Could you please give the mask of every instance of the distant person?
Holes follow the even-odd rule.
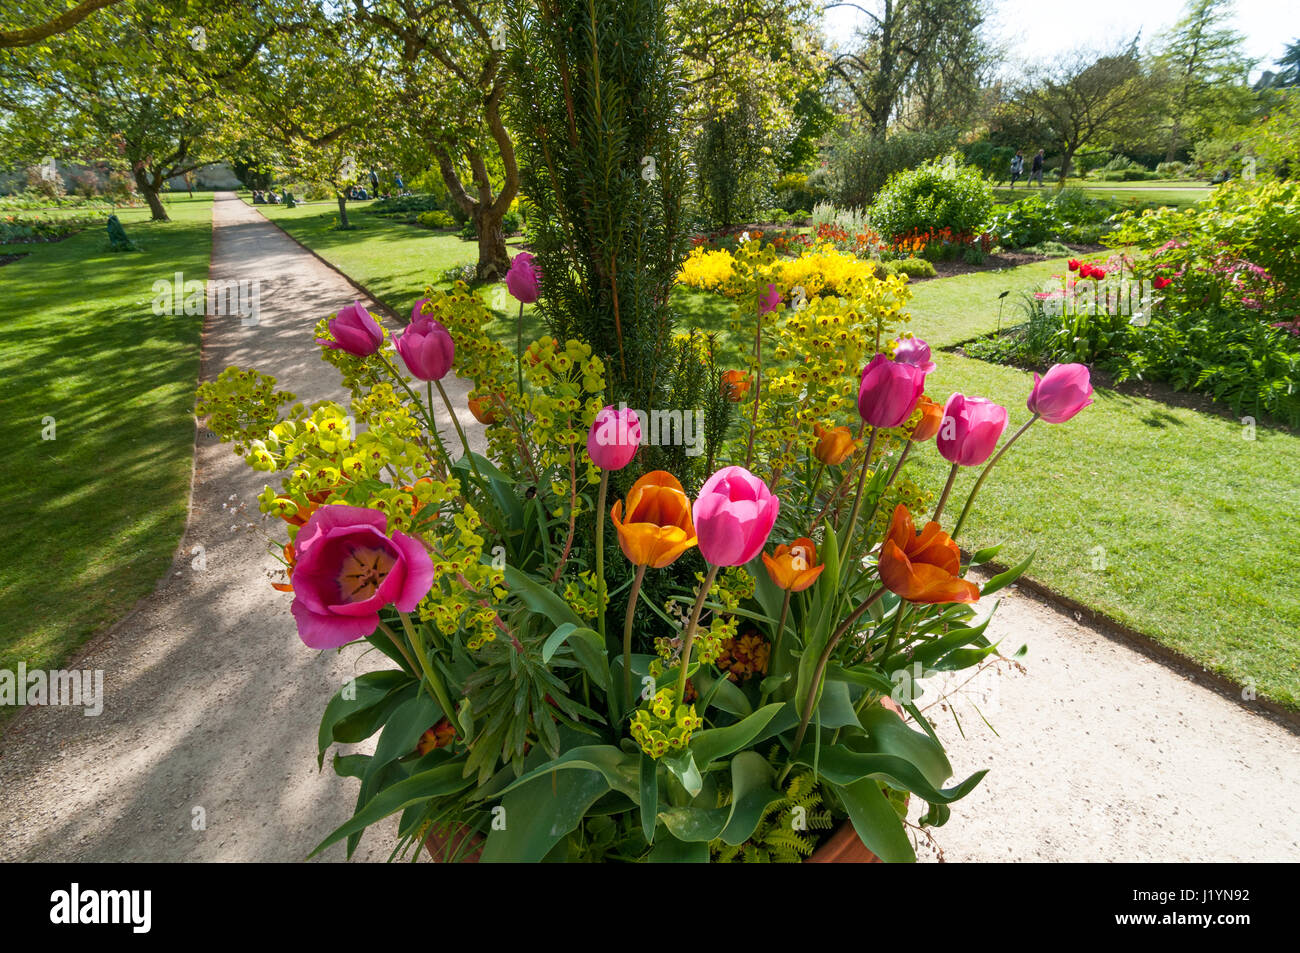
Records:
[[[254,190],[252,200],[254,204],[263,204],[263,195],[261,190]]]
[[[1039,187],[1043,187],[1044,149],[1039,149],[1034,156],[1032,160],[1031,169],[1027,182],[1027,186],[1036,179]]]
[[[395,174],[395,183],[398,195],[403,193],[405,189],[404,181],[400,173]]]
[[[1022,150],[1017,150],[1015,154],[1011,159],[1009,175],[1010,181],[1010,187],[1014,189],[1015,182],[1021,177],[1024,171],[1024,160]]]
[[[369,172],[369,178],[371,185],[371,191],[378,195],[379,185],[379,179],[375,170],[371,169]]]

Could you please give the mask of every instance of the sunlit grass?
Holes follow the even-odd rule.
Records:
[[[98,629],[117,620],[154,587],[167,569],[185,524],[193,450],[193,406],[202,316],[154,316],[152,283],[180,271],[192,279],[207,277],[211,240],[211,195],[171,199],[171,223],[149,223],[147,208],[118,212],[130,236],[141,251],[112,253],[104,230],[94,227],[60,243],[8,246],[9,251],[29,251],[28,257],[0,268],[6,311],[0,327],[0,442],[4,447],[4,478],[0,482],[0,505],[10,524],[0,543],[0,670],[24,661],[30,669],[56,667]]]

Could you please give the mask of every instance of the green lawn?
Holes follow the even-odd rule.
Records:
[[[433,231],[394,221],[365,211],[373,202],[348,202],[349,219],[354,229],[339,231],[336,202],[306,204],[290,209],[280,206],[255,206],[263,215],[342,271],[404,317],[430,285],[443,288],[451,286],[442,276],[448,268],[477,261],[477,244],[462,240],[453,233]],[[483,289],[482,294],[489,306],[502,313],[509,309],[504,285],[499,284]],[[520,239],[511,239],[509,245],[519,244]]]
[[[30,252],[27,258],[0,267],[6,317],[0,327],[0,442],[4,447],[4,478],[0,482],[0,506],[11,522],[0,541],[0,669],[13,669],[21,659],[31,669],[57,667],[91,635],[127,612],[165,574],[185,524],[193,451],[193,395],[198,372],[202,316],[154,316],[152,282],[181,270],[189,278],[206,279],[211,247],[211,195],[171,199],[171,223],[149,223],[147,208],[118,213],[140,252],[111,253],[103,228],[90,229],[60,243],[0,246],[0,253]],[[42,439],[49,418],[53,418],[54,440]]]
[[[1100,183],[1070,180],[1068,186],[1082,189],[1092,197],[1112,199],[1119,202],[1135,200],[1153,205],[1184,207],[1194,204],[1209,195],[1212,189],[1203,185],[1176,185],[1166,182]],[[1056,191],[1055,183],[1049,183],[1040,188],[1035,184],[1027,188],[1019,182],[1014,190],[1000,185],[993,189],[996,203],[1008,204],[1030,193],[1042,193],[1048,197]]]
[[[969,548],[1004,542],[999,559],[1012,563],[1037,550],[1030,576],[1048,588],[1084,603],[1278,702],[1300,708],[1300,589],[1285,568],[1295,561],[1289,523],[1300,505],[1294,474],[1300,471],[1300,438],[1261,427],[1250,442],[1234,420],[1099,390],[1094,405],[1064,426],[1037,424],[1005,459],[990,480],[960,541]],[[289,221],[296,235],[370,288],[386,289],[403,311],[437,270],[452,264],[453,240],[359,216],[366,229],[340,234],[322,220],[305,227],[312,213],[292,210]],[[998,323],[998,294],[1006,289],[1004,324],[1016,323],[1018,294],[1065,270],[1065,258],[1015,268],[920,282],[913,287],[911,331],[941,349],[993,331]],[[1024,372],[940,352],[929,390],[939,400],[956,391],[993,398],[1010,408],[1013,428],[1028,418],[1025,403],[1033,378]],[[747,342],[732,342],[725,323],[734,305],[728,299],[679,287],[672,296],[683,323],[721,332],[722,345],[738,360]],[[908,466],[937,491],[946,475],[947,465],[930,449]],[[511,337],[515,311],[499,284],[483,293],[503,320],[492,333]],[[953,498],[959,507],[972,476],[964,473]],[[473,245],[463,243],[461,261],[473,261]],[[538,333],[529,310],[526,333]]]

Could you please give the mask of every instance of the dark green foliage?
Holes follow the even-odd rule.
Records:
[[[668,300],[687,242],[680,211],[687,176],[674,116],[679,112],[680,75],[661,0],[557,0],[539,5],[516,3],[510,7],[510,59],[513,89],[511,120],[516,133],[534,252],[544,275],[539,310],[548,330],[559,339],[578,338],[587,341],[606,364],[611,400],[644,409],[662,406],[670,378],[664,357],[670,349],[673,317]]]
[[[886,240],[911,233],[948,228],[958,235],[976,235],[983,229],[993,205],[992,190],[980,172],[954,159],[951,164],[935,159],[914,168],[893,175],[877,196],[869,216],[872,226]]]
[[[724,116],[715,116],[705,122],[693,152],[700,208],[707,223],[715,227],[726,227],[736,223],[756,221],[761,210],[769,208],[773,199],[772,184],[779,171],[770,151],[770,136],[766,131],[754,96],[742,90],[735,108]]]
[[[913,132],[899,132],[887,137],[861,132],[845,132],[832,141],[830,152],[830,164],[832,171],[831,191],[836,205],[842,208],[867,206],[893,174],[910,169],[927,160],[947,154],[956,145],[956,130],[945,129]]]
[[[988,228],[997,243],[1009,248],[1018,248],[1035,245],[1047,241],[1060,241],[1087,244],[1095,243],[1109,228],[1109,221],[1119,208],[1118,204],[1109,200],[1088,197],[1082,190],[1069,188],[1047,197],[1037,191],[997,212],[989,222]]]

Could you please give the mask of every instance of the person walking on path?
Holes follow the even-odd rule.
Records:
[[[1036,179],[1039,187],[1043,187],[1044,150],[1040,148],[1033,157],[1029,176],[1027,180],[1027,186]]]
[[[1015,182],[1020,178],[1024,171],[1024,162],[1022,150],[1017,150],[1010,163],[1010,188],[1014,189]]]

